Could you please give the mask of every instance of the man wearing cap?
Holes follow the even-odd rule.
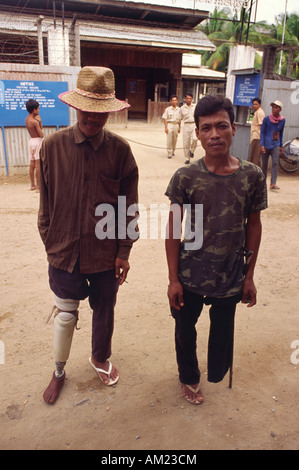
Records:
[[[110,361],[115,305],[118,288],[125,281],[129,268],[128,258],[133,242],[126,229],[132,217],[128,217],[128,207],[137,203],[138,169],[130,148],[127,142],[104,128],[110,112],[121,111],[130,105],[115,98],[113,71],[103,67],[83,67],[79,73],[76,90],[63,93],[58,97],[65,103],[77,110],[77,123],[47,137],[43,143],[40,156],[41,163],[40,180],[40,204],[38,218],[38,228],[45,247],[49,264],[49,285],[54,294],[54,357],[56,369],[48,386],[43,395],[45,401],[51,405],[57,400],[65,379],[64,368],[69,356],[74,329],[77,325],[79,302],[88,297],[93,314],[90,364],[105,385],[114,385],[119,379],[118,371]],[[126,202],[121,214],[126,226],[118,230],[117,223],[120,219],[118,203],[121,197]],[[116,230],[112,233],[108,228],[108,218],[105,226],[105,210],[112,214]],[[98,223],[103,229],[97,231]]]
[[[278,170],[278,166],[279,156],[282,152],[283,148],[283,133],[286,120],[281,114],[283,103],[278,100],[274,100],[270,105],[272,108],[272,113],[264,118],[261,128],[260,140],[262,159],[262,170],[266,178],[267,174],[269,157],[271,154],[272,160],[270,189],[273,190],[281,189],[276,185]]]

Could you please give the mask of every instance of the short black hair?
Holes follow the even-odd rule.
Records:
[[[197,103],[194,114],[194,117],[197,128],[199,127],[199,117],[205,116],[217,113],[219,111],[224,110],[228,113],[230,120],[231,124],[233,124],[235,119],[233,106],[231,101],[227,98],[221,95],[214,95],[210,94],[205,96]]]
[[[28,113],[32,113],[34,111],[32,110],[38,109],[39,105],[39,104],[36,100],[32,99],[29,99],[26,103],[26,108],[28,112]]]
[[[259,103],[260,105],[261,103],[261,99],[257,97],[252,99],[252,103],[255,101]]]
[[[187,92],[186,94],[185,92],[185,97],[188,96],[192,97],[193,99],[193,94],[189,92]]]
[[[174,98],[178,99],[178,96],[175,94],[173,94],[172,96],[171,94],[170,101]]]

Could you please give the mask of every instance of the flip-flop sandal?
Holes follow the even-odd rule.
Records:
[[[108,371],[103,370],[105,369],[98,368],[93,364],[90,356],[89,361],[89,362],[92,367],[97,373],[97,374],[100,379],[104,384],[104,385],[111,386],[117,383],[119,379],[119,376],[115,379],[114,380],[110,378],[110,376],[112,369],[112,364],[108,359],[109,366]],[[105,383],[103,380],[103,379],[100,374],[101,373],[107,375],[107,376],[109,379],[109,383]]]
[[[196,401],[192,400],[184,394],[185,395],[183,395],[186,400],[192,404],[199,405],[203,403],[204,401],[203,397],[202,397],[200,389],[200,385],[198,384],[196,388],[194,388],[190,385],[184,384],[192,393],[196,394],[199,392],[200,392],[200,396],[196,396]]]

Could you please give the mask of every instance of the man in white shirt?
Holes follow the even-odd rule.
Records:
[[[161,118],[164,119],[165,128],[165,132],[167,135],[167,146],[168,158],[172,158],[174,156],[178,135],[180,132],[181,123],[180,114],[180,109],[178,106],[178,98],[175,94],[170,100],[171,105],[166,108]]]
[[[184,123],[183,130],[183,143],[185,159],[186,164],[190,163],[190,158],[194,158],[194,154],[197,144],[197,139],[195,133],[195,128],[194,113],[196,105],[192,103],[193,99],[193,95],[190,93],[185,94],[185,103],[180,109],[180,113],[181,119]]]
[[[261,151],[260,146],[260,135],[261,127],[263,120],[265,116],[265,113],[261,107],[261,100],[258,98],[254,98],[252,101],[252,106],[254,110],[254,116],[251,125],[250,144],[250,148],[249,161],[259,166],[260,164],[260,155]]]

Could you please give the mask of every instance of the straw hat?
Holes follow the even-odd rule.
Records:
[[[282,110],[283,104],[281,101],[277,100],[274,100],[276,101],[271,102],[270,106],[275,105],[279,106]]]
[[[77,81],[77,87],[75,90],[65,92],[59,95],[59,99],[63,102],[76,109],[86,112],[95,112],[102,113],[120,111],[131,106],[127,103],[116,99],[115,94],[115,83],[113,71],[111,69],[103,67],[92,67],[86,66],[80,70]]]

